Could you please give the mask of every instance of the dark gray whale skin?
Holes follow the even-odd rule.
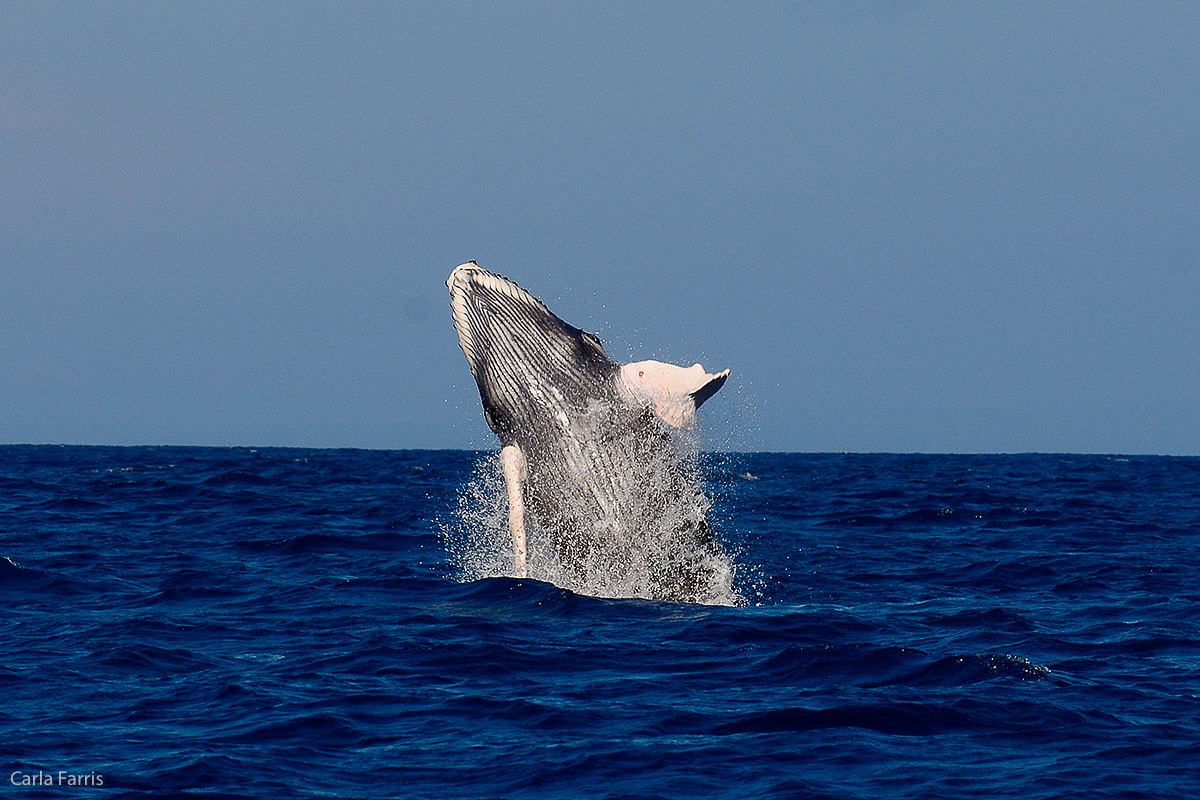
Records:
[[[560,562],[581,579],[596,562],[646,571],[650,595],[659,599],[694,600],[703,596],[712,557],[721,555],[705,517],[708,504],[695,469],[682,463],[668,426],[622,383],[621,366],[607,355],[597,337],[563,321],[538,300],[511,281],[469,262],[455,269],[448,280],[454,320],[461,345],[479,389],[487,423],[505,448],[515,447],[523,458],[524,474],[516,491],[526,507],[527,521],[545,533]],[[655,563],[646,564],[646,553],[635,546],[649,530],[660,540]],[[705,385],[697,404],[713,394],[725,378]]]

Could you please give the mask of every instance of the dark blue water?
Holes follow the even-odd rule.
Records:
[[[707,469],[717,531],[736,557],[743,607],[715,607],[584,597],[535,581],[494,578],[463,583],[450,554],[458,499],[480,454],[317,450],[0,446],[0,745],[7,796],[726,798],[1147,798],[1200,796],[1200,458],[1076,456],[737,455],[709,458]]]

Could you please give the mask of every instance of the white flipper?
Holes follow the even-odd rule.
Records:
[[[622,365],[620,372],[622,383],[640,403],[654,409],[657,416],[669,425],[678,428],[688,428],[696,423],[696,409],[719,389],[731,372],[727,369],[717,374],[708,374],[699,363],[686,368],[651,360]]]
[[[500,458],[506,486],[509,509],[509,523],[514,542],[514,569],[516,577],[523,578],[528,577],[527,559],[527,538],[525,522],[524,484],[527,479],[526,459],[520,449],[515,444],[508,444],[501,449]]]

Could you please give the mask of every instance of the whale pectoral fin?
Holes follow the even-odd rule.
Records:
[[[698,388],[690,393],[690,396],[694,402],[694,406],[698,409],[704,402],[715,394],[726,381],[730,374],[730,370],[728,369],[714,375],[706,375],[707,381]]]
[[[699,363],[687,368],[650,360],[622,365],[620,373],[622,382],[638,401],[654,409],[657,416],[671,426],[684,428],[692,426],[696,420],[695,410],[720,389],[730,374],[728,369],[716,374],[707,373]]]
[[[524,486],[527,479],[527,465],[523,452],[514,444],[508,444],[501,449],[500,457],[507,493],[509,509],[509,524],[514,542],[514,571],[517,578],[528,578],[527,559],[527,537],[525,519]]]

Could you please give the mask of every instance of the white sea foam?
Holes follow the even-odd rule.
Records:
[[[705,519],[712,502],[702,490],[696,451],[684,442],[642,465],[637,481],[619,488],[616,506],[620,519],[593,519],[590,530],[573,532],[571,536],[589,541],[558,541],[570,556],[560,553],[549,535],[531,519],[528,528],[528,576],[583,594],[600,597],[680,600],[715,605],[743,605],[745,601],[734,588],[735,563],[722,549],[699,542],[694,531]],[[442,526],[448,549],[465,580],[514,575],[513,542],[508,525],[508,504],[498,456],[495,452],[480,459],[471,478],[459,489],[456,519]],[[690,491],[679,491],[679,471],[684,470]]]

